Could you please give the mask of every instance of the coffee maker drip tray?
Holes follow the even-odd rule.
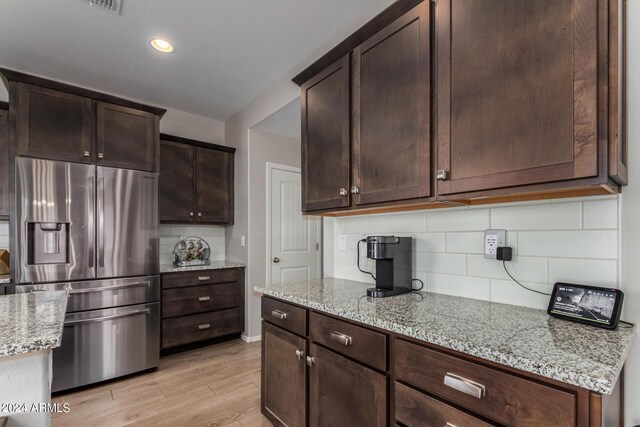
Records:
[[[412,292],[410,288],[401,288],[396,288],[391,289],[379,288],[367,288],[367,296],[369,297],[378,298],[394,296]]]

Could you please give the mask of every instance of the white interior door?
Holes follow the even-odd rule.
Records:
[[[270,186],[269,205],[269,226],[270,230],[269,255],[267,262],[270,267],[270,277],[271,283],[282,283],[320,278],[321,230],[321,222],[319,217],[301,215],[301,172],[295,168],[282,167],[275,165],[271,165],[268,169]]]

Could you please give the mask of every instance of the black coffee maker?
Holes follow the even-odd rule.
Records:
[[[367,289],[367,296],[377,298],[397,295],[412,292],[412,237],[380,236],[369,236],[366,238],[367,252],[367,258],[372,259],[376,261],[376,287]]]

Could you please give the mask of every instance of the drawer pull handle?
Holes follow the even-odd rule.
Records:
[[[346,346],[348,346],[352,344],[352,337],[336,331],[332,331],[330,334],[331,341],[332,340]]]
[[[210,280],[210,276],[199,276],[198,279],[199,281],[203,281]]]
[[[198,298],[199,301],[202,302],[210,301],[210,296],[203,296]]]
[[[445,425],[445,427],[457,427],[457,426],[449,422],[448,421]]]
[[[285,320],[287,318],[288,314],[279,310],[273,310],[272,312],[272,316],[277,319],[281,320]]]
[[[478,398],[482,398],[485,394],[485,386],[473,381],[459,376],[451,373],[447,373],[444,377],[444,383],[445,385],[461,392],[472,396]]]
[[[208,329],[210,328],[210,324],[208,323],[204,324],[202,324],[198,325],[198,329],[201,330]]]

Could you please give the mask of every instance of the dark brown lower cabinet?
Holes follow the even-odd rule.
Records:
[[[305,426],[306,422],[306,395],[307,385],[306,366],[307,340],[266,322],[262,322],[262,381],[261,385],[262,393],[262,412],[270,418],[281,425],[291,427]]]
[[[244,268],[230,268],[193,271],[175,272],[162,274],[162,350],[174,352],[185,346],[199,345],[204,341],[227,336],[238,336],[244,330]]]
[[[315,344],[311,344],[309,355],[309,427],[354,426],[382,427],[387,425],[387,376],[372,370]]]
[[[622,426],[621,413],[623,372],[612,395],[604,396],[587,390],[396,334],[263,296],[262,389],[262,412],[275,426],[318,427],[340,426],[369,427],[393,425],[407,427],[437,426],[476,427],[500,426],[531,427],[547,426],[568,427]],[[377,334],[383,336],[384,340],[376,339]]]

